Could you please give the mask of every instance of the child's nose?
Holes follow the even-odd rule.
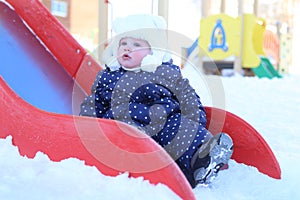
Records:
[[[127,45],[127,46],[124,47],[124,51],[130,51],[131,49],[131,47]]]

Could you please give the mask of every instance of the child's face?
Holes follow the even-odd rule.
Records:
[[[127,38],[122,38],[120,41],[118,50],[117,55],[117,59],[120,64],[125,67],[130,69],[135,68],[140,66],[143,59],[143,58],[151,52],[151,50],[150,46],[147,41],[139,39],[132,38],[130,37],[125,37]]]

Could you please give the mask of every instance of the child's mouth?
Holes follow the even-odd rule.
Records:
[[[122,58],[125,60],[127,60],[131,58],[128,54],[123,54]]]

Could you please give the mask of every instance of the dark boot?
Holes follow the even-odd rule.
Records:
[[[193,157],[191,163],[192,168],[194,172],[194,177],[197,183],[204,184],[209,184],[214,179],[221,168],[226,164],[227,164],[232,155],[233,151],[233,142],[231,138],[228,134],[224,133],[219,133],[211,138],[199,148]]]

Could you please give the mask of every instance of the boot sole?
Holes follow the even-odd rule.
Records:
[[[233,144],[232,140],[227,134],[221,133],[214,137],[213,141],[210,142],[210,149],[209,155],[210,157],[210,163],[208,167],[206,168],[200,168],[194,171],[194,177],[197,182],[201,184],[209,184],[217,175],[217,174],[222,167],[226,164],[227,164],[232,155],[233,151]]]

